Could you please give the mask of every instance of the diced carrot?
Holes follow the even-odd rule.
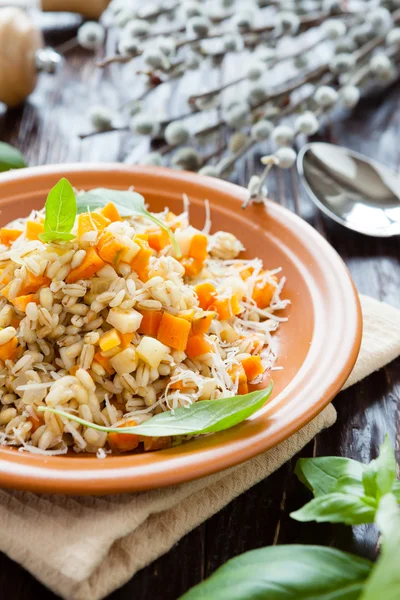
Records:
[[[179,351],[185,351],[191,326],[190,322],[186,320],[169,314],[164,312],[162,316],[157,335],[157,339],[162,343]]]
[[[97,362],[104,368],[107,373],[111,375],[115,372],[111,365],[110,360],[108,357],[103,356],[101,352],[99,351],[94,355],[94,359],[93,360]]]
[[[146,282],[148,279],[148,267],[150,259],[152,255],[152,250],[149,245],[147,241],[142,239],[136,234],[134,241],[140,246],[140,251],[136,255],[131,263],[131,268],[136,271],[141,281]]]
[[[207,282],[203,282],[195,286],[195,291],[198,297],[200,307],[204,310],[207,310],[209,306],[213,301],[216,293],[216,287],[211,283]]]
[[[37,303],[38,302],[34,294],[27,294],[29,295],[20,296],[16,297],[11,300],[12,303],[15,307],[16,308],[22,312],[26,313],[26,308],[29,303],[33,302]]]
[[[185,257],[181,257],[180,262],[185,270],[185,276],[190,277],[194,277],[198,275],[203,269],[203,262],[197,260],[193,258]]]
[[[178,390],[182,390],[185,387],[182,380],[177,380],[179,381],[176,381],[171,384],[170,385],[170,389]]]
[[[195,259],[196,261],[203,262],[208,258],[207,247],[208,242],[206,234],[198,233],[193,236],[190,243],[189,250],[189,257]]]
[[[48,287],[51,282],[50,278],[43,276],[36,276],[32,274],[32,273],[28,271],[26,276],[19,291],[19,295],[23,296],[29,294],[36,293],[40,288],[44,286]]]
[[[10,325],[16,329],[18,329],[19,326],[22,319],[23,318],[16,316],[18,315],[14,315],[11,320],[11,321]]]
[[[114,203],[110,202],[102,209],[101,214],[111,222],[122,221],[122,219]]]
[[[138,331],[142,334],[153,337],[157,337],[157,334],[162,317],[163,313],[162,311],[151,311],[143,310],[139,311],[143,317]]]
[[[139,436],[134,434],[129,433],[123,434],[125,433],[110,432],[108,435],[108,442],[112,450],[115,450],[121,452],[126,452],[134,450],[140,443]],[[122,429],[129,427],[133,427],[137,425],[136,421],[130,420],[118,426]]]
[[[110,264],[115,265],[119,262],[122,253],[126,248],[126,246],[121,239],[117,236],[108,231],[103,231],[100,236],[96,247],[98,252],[101,259]]]
[[[121,340],[121,348],[124,349],[128,348],[128,347],[132,341],[133,337],[134,337],[134,333],[129,333],[123,334],[119,332],[118,333],[118,334]]]
[[[237,295],[233,294],[232,296],[228,297],[216,297],[213,302],[208,308],[217,312],[220,320],[227,320],[234,316],[238,314],[242,311]]]
[[[207,333],[211,325],[212,321],[216,316],[215,312],[209,311],[201,313],[195,317],[192,321],[192,335],[199,335]]]
[[[1,228],[0,231],[0,240],[2,244],[9,246],[23,233],[21,230],[5,228]]]
[[[170,239],[168,233],[164,229],[158,228],[157,229],[148,231],[148,240],[149,246],[153,249],[158,252],[162,250],[165,247],[170,244]]]
[[[142,232],[144,233],[139,233],[135,234],[134,240],[137,244],[137,240],[139,239],[144,241],[148,241],[148,233],[146,232]]]
[[[276,289],[276,287],[273,283],[267,282],[263,285],[261,285],[256,283],[253,289],[252,297],[255,302],[259,308],[264,309],[268,307],[272,299],[272,297]],[[277,282],[276,276],[271,278],[276,282]]]
[[[86,252],[86,255],[82,263],[77,267],[71,270],[69,274],[67,275],[66,280],[67,283],[73,283],[81,279],[88,279],[100,270],[105,264],[103,260],[98,254],[95,248],[89,247]]]
[[[9,341],[4,344],[0,345],[0,360],[4,362],[8,359],[10,360],[14,360],[18,352],[17,350],[18,346],[18,341],[16,337],[14,337]]]
[[[38,428],[44,424],[44,420],[42,416],[39,416],[34,410],[32,414],[27,418],[27,421],[29,421],[32,423],[32,427],[30,431],[32,435]]]
[[[0,293],[0,294],[8,299],[9,299],[10,288],[11,286],[11,282],[8,283],[8,284],[3,287]]]
[[[40,222],[28,220],[26,226],[26,238],[29,240],[38,240],[39,238],[39,234],[43,233],[44,231],[44,224]]]
[[[237,389],[239,395],[246,394],[248,393],[248,384],[246,374],[243,365],[239,364],[240,365],[233,365],[228,369],[228,373],[234,382],[238,381],[238,391]]]
[[[207,341],[203,335],[196,335],[189,337],[185,351],[185,352],[189,358],[194,358],[203,354],[205,354],[213,351],[212,345]]]
[[[77,371],[80,367],[79,365],[76,365],[74,366],[69,369],[69,373],[71,376],[75,376]]]
[[[143,441],[144,447],[144,451],[149,451],[162,450],[168,448],[172,445],[172,437],[168,436],[162,437],[154,437],[142,436],[140,441]]]
[[[78,238],[80,238],[86,233],[95,230],[101,232],[110,224],[110,220],[101,214],[93,212],[88,213],[83,213],[78,216]]]
[[[2,270],[2,272],[0,276],[0,284],[4,284],[5,285],[10,283],[13,279],[13,271],[14,269],[9,266]]]
[[[261,361],[261,357],[259,355],[255,355],[244,359],[241,362],[245,371],[247,379],[250,382],[260,375],[264,372],[264,368]]]
[[[245,281],[246,280],[252,275],[254,271],[253,267],[247,267],[247,268],[240,270],[240,274],[241,278]]]
[[[101,336],[99,341],[99,345],[102,351],[106,352],[115,348],[121,345],[121,339],[119,334],[116,329],[111,329]]]
[[[165,222],[169,225],[167,226],[173,231],[174,231],[179,227],[181,227],[181,223],[178,219],[177,215],[170,211],[166,214],[165,218]]]

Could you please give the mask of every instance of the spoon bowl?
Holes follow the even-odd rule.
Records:
[[[400,176],[383,165],[349,149],[326,143],[315,142],[305,145],[298,154],[297,165],[298,173],[312,201],[328,216],[345,227],[363,234],[375,237],[389,237],[400,234]]]

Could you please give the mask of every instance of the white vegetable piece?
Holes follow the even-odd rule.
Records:
[[[124,334],[128,333],[132,333],[138,330],[140,326],[143,317],[140,313],[133,309],[129,311],[124,310],[117,308],[115,308],[110,310],[107,318],[107,322],[117,329],[120,333]]]
[[[201,394],[199,399],[202,400],[209,400],[216,389],[217,387],[217,383],[215,379],[211,378],[206,378],[203,380],[203,384]]]
[[[136,370],[138,363],[138,358],[135,351],[134,347],[128,347],[128,348],[119,353],[111,358],[110,359],[110,363],[115,371],[120,375],[128,374]]]
[[[148,336],[144,336],[141,340],[139,344],[136,349],[137,356],[141,359],[152,368],[158,368],[159,364],[168,350],[166,346],[154,338]]]
[[[183,256],[188,256],[189,252],[190,244],[194,235],[201,232],[190,225],[183,231],[179,231],[179,230],[175,232],[175,237],[180,249]]]

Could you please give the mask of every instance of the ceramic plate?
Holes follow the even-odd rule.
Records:
[[[246,246],[246,257],[261,257],[267,269],[281,266],[287,281],[283,296],[292,301],[285,313],[290,319],[279,328],[279,355],[277,364],[284,368],[273,373],[274,389],[272,400],[252,418],[227,431],[198,439],[168,450],[132,455],[110,456],[102,460],[89,456],[43,457],[0,446],[0,487],[10,487],[43,492],[77,494],[101,494],[145,490],[187,481],[224,469],[246,460],[283,441],[316,416],[336,395],[348,377],[356,360],[360,345],[362,327],[360,307],[356,291],[344,263],[332,248],[312,227],[289,211],[271,202],[267,206],[255,205],[244,211],[240,208],[245,196],[245,189],[219,180],[161,168],[124,166],[115,164],[89,165],[77,164],[32,168],[2,174],[0,178],[0,225],[28,214],[31,209],[42,207],[49,189],[64,175],[76,188],[87,189],[98,187],[126,189],[131,186],[143,194],[152,211],[160,211],[167,205],[174,213],[182,210],[182,193],[189,195],[191,223],[202,229],[205,217],[204,198],[210,201],[213,232],[220,229],[233,232]]]

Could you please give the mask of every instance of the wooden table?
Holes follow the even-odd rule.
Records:
[[[309,494],[293,474],[296,457],[270,477],[234,501],[219,513],[186,536],[167,554],[139,573],[124,587],[109,596],[109,600],[175,600],[183,593],[209,575],[229,558],[248,550],[272,544],[302,543],[330,545],[372,558],[376,556],[376,532],[373,527],[360,527],[355,530],[339,525],[302,524],[290,519],[289,513],[309,500]],[[54,77],[43,76],[36,92],[22,109],[5,113],[0,119],[0,139],[20,148],[30,165],[80,161],[122,161],[135,143],[129,135],[112,133],[79,141],[77,134],[87,130],[86,109],[95,103],[106,102],[117,106],[123,86],[116,71],[102,75],[95,67],[93,57],[87,52],[76,50],[69,53],[63,71]],[[339,418],[333,427],[317,436],[302,452],[300,456],[330,455],[345,456],[366,462],[374,458],[386,432],[396,444],[399,459],[400,358],[363,382],[340,394],[334,402]],[[313,206],[300,186],[296,172],[279,172],[270,182],[270,195],[278,202],[294,211],[312,224],[336,249],[344,259],[360,292],[400,307],[400,255],[398,239],[376,239],[359,235],[326,220]],[[358,150],[395,168],[399,168],[400,154],[400,88],[395,84],[388,90],[362,102],[354,112],[338,115],[325,131],[323,139]],[[10,600],[49,599],[57,598],[18,565],[4,555],[0,555],[0,588],[3,597]],[[50,44],[71,38],[74,19],[57,17],[56,21],[45,21],[51,28],[56,24],[58,32],[48,31]],[[233,177],[234,182],[245,184],[250,173],[259,171],[259,154],[247,158],[240,164]],[[134,152],[144,152],[141,142]]]

